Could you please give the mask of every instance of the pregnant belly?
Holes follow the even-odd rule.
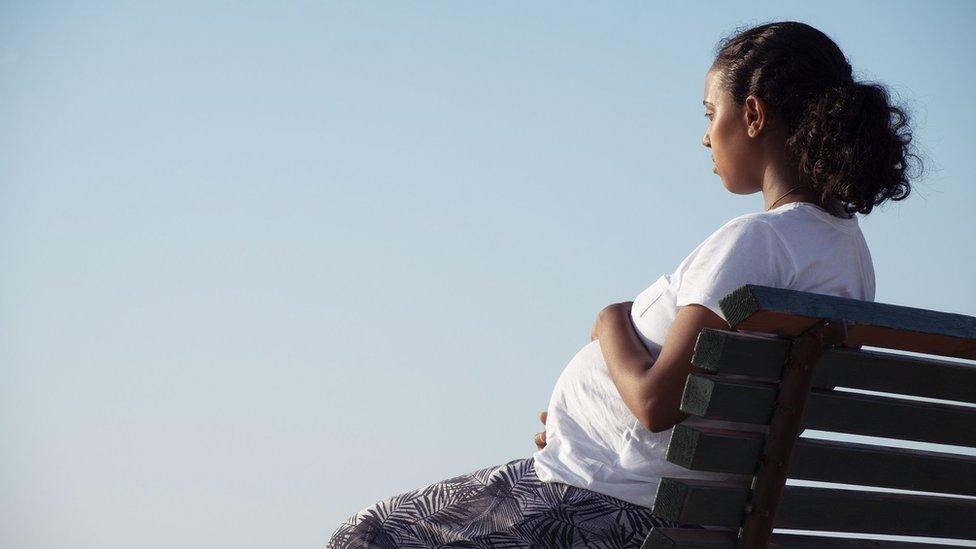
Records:
[[[622,400],[608,372],[598,339],[583,347],[570,361],[556,382],[549,405],[546,428],[547,440],[559,439],[564,444],[581,445],[598,452],[605,458],[615,462],[626,442],[627,436],[637,419]]]

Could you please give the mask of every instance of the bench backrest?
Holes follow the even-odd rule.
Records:
[[[743,285],[719,301],[731,330],[704,329],[698,336],[692,363],[706,372],[688,375],[680,410],[700,418],[765,426],[746,430],[707,427],[708,421],[675,425],[666,459],[691,470],[753,475],[751,483],[662,478],[651,514],[685,524],[704,524],[723,529],[652,528],[642,547],[946,547],[940,545],[772,533],[773,528],[968,539],[976,539],[976,499],[928,495],[786,485],[786,478],[976,496],[976,456],[798,437],[803,428],[921,442],[976,447],[976,407],[834,390],[841,387],[976,404],[976,364],[861,349],[866,346],[976,360],[976,317],[756,285]]]

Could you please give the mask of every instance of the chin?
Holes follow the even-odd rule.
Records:
[[[752,185],[744,185],[730,180],[725,177],[720,175],[722,179],[723,185],[729,192],[739,195],[745,195],[752,194],[761,190]]]
[[[732,182],[731,182],[723,176],[720,175],[723,185],[725,189],[734,194],[742,194],[737,186]]]

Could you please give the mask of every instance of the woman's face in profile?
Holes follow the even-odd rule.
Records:
[[[720,83],[721,75],[718,70],[710,70],[706,76],[703,102],[706,116],[709,121],[702,142],[704,146],[711,149],[714,162],[714,171],[722,178],[724,186],[731,192],[738,194],[751,194],[761,189],[756,182],[761,180],[761,175],[750,173],[758,168],[753,140],[747,134],[747,123],[744,109],[735,104],[729,92],[722,88]]]

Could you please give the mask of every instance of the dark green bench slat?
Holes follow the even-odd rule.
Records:
[[[853,538],[849,539],[845,538],[781,533],[773,533],[771,537],[771,548],[776,549],[824,549],[829,548],[842,549],[945,549],[950,546],[943,544],[881,540],[861,539]]]
[[[811,389],[804,408],[802,424],[803,428],[918,441],[976,447],[976,408],[954,405],[917,401],[840,391]],[[684,412],[705,418],[756,424],[768,424],[772,413],[776,392],[775,384],[738,379],[727,379],[717,375],[692,373],[687,378],[680,408]]]
[[[766,436],[761,433],[742,431],[682,423],[678,423],[673,428],[666,455],[667,461],[691,470],[740,474],[755,474]]]
[[[964,402],[976,403],[976,365],[888,353],[871,350],[828,349],[815,366],[812,385],[824,388],[845,387]]]
[[[828,348],[815,365],[812,383],[814,387],[830,389],[837,386],[965,402],[976,403],[976,365],[869,350]],[[791,340],[782,338],[706,328],[699,334],[692,359],[693,366],[715,373],[773,379],[780,379]]]
[[[774,528],[779,528],[841,532],[853,532],[966,539],[976,539],[976,499],[910,494],[905,494],[786,485],[774,518]]]
[[[777,385],[773,383],[748,380],[731,379],[707,374],[692,373],[687,377],[679,410],[704,418],[765,425],[769,424],[777,392]]]
[[[652,528],[640,549],[734,549],[736,545],[737,533],[736,529],[718,530],[711,530],[651,527]],[[942,544],[830,537],[784,533],[772,533],[770,548],[775,549],[824,549],[828,547],[835,549],[944,549],[949,546]]]
[[[788,478],[976,496],[976,456],[962,455],[849,442],[801,438],[797,439],[788,469]],[[755,474],[765,438],[759,433],[680,423],[674,427],[667,451],[668,461],[691,470],[749,475]]]
[[[968,539],[976,539],[976,499],[950,497],[786,485],[773,522],[773,528],[811,530],[829,532],[844,532]],[[666,477],[660,481],[657,498],[651,511],[652,515],[681,523],[734,527],[738,527],[744,520],[749,487],[737,483]]]
[[[953,494],[976,496],[976,456],[953,454],[923,450],[897,448],[859,443],[798,438],[788,471],[789,478]]]
[[[737,536],[737,530],[732,528],[723,531],[688,528],[666,528],[652,527],[640,549],[735,549]]]
[[[739,527],[744,517],[744,511],[748,498],[750,487],[749,482],[718,481],[663,477],[659,483],[656,497],[651,512],[653,516],[661,517],[683,524],[703,524],[720,526]]]
[[[925,402],[846,392],[812,389],[805,405],[803,424],[804,428],[916,441],[976,447],[976,408]]]
[[[746,284],[719,300],[719,305],[731,327],[740,330],[767,332],[789,337],[797,335],[821,319],[842,319],[848,323],[848,337],[844,347],[864,345],[971,359],[976,359],[976,317],[930,310],[764,286]]]
[[[694,366],[713,373],[739,375],[776,380],[781,379],[782,373],[789,351],[792,339],[767,335],[749,334],[726,330],[704,328],[699,332],[691,361]]]

